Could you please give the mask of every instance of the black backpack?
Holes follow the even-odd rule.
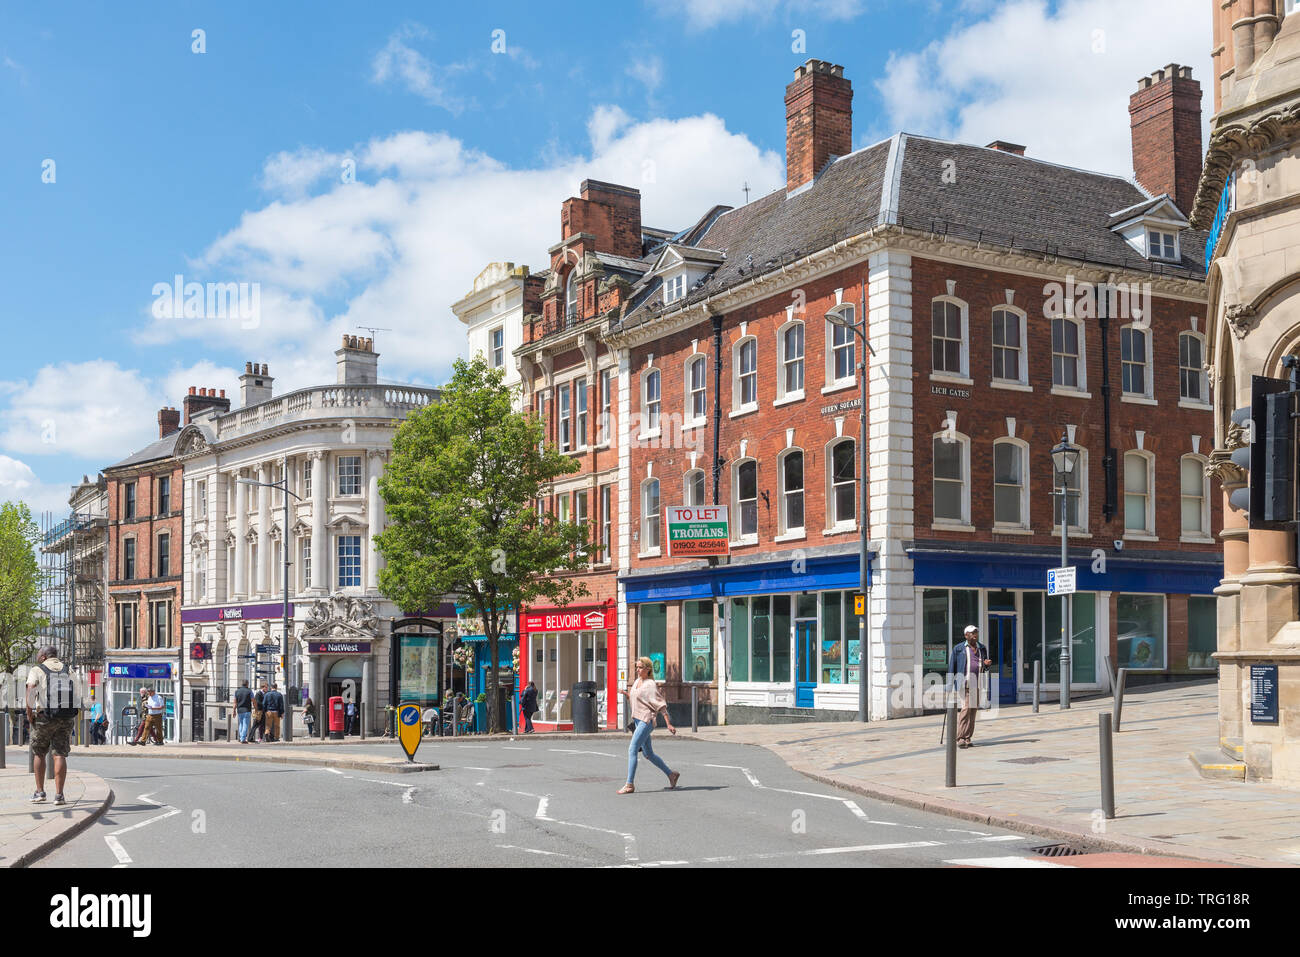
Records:
[[[75,703],[75,686],[71,675],[66,667],[60,671],[53,671],[41,663],[37,665],[45,673],[45,711],[53,717],[62,718],[75,716],[79,710]]]

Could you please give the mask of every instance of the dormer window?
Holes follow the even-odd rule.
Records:
[[[1149,229],[1147,232],[1148,258],[1175,261],[1179,258],[1177,254],[1177,236],[1173,233]]]
[[[685,294],[685,289],[686,277],[685,273],[680,273],[671,277],[665,278],[663,286],[663,303],[668,304],[682,298]]]

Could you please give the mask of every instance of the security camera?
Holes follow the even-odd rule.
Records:
[[[1120,540],[1113,540],[1114,550],[1118,551],[1122,551],[1124,547],[1124,542],[1121,538]]]

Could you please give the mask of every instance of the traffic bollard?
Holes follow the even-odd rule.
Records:
[[[698,686],[691,685],[691,707],[692,729],[693,733],[698,733]]]
[[[1103,811],[1106,819],[1113,819],[1115,815],[1111,713],[1100,713],[1099,718],[1099,737],[1101,782]]]
[[[364,741],[367,735],[367,714],[364,708],[362,708],[359,715],[360,739]]]
[[[1040,699],[1040,676],[1041,662],[1035,660],[1033,671],[1033,713],[1039,713]]]
[[[233,712],[228,712],[226,720],[226,743],[229,744],[234,742],[234,717]]]
[[[205,719],[205,734],[204,741],[209,742],[215,740],[214,735],[214,718],[209,714]]]
[[[945,741],[946,745],[946,774],[945,787],[956,787],[957,742],[957,730],[958,712],[955,704],[950,706],[945,717],[946,731]]]
[[[1114,714],[1114,730],[1117,734],[1121,730],[1122,707],[1128,669],[1125,667],[1119,668],[1115,689]]]

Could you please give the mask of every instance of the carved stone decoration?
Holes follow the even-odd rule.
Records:
[[[1263,116],[1249,125],[1233,124],[1213,132],[1208,147],[1201,180],[1189,220],[1196,229],[1208,229],[1213,222],[1225,184],[1233,169],[1249,154],[1263,152],[1278,142],[1300,133],[1300,106],[1291,106]]]
[[[1208,463],[1205,468],[1205,473],[1208,478],[1217,480],[1223,485],[1243,485],[1247,479],[1246,472],[1231,461],[1231,449],[1216,449],[1211,454]]]
[[[1239,303],[1228,306],[1225,313],[1227,321],[1237,339],[1241,340],[1251,328],[1257,315],[1256,309],[1248,303]]]
[[[1250,443],[1249,429],[1245,423],[1230,423],[1226,429],[1224,447],[1225,453],[1229,454],[1234,450],[1248,447]]]
[[[304,639],[314,638],[321,639],[354,638],[371,639],[377,637],[379,623],[373,602],[360,598],[336,593],[328,599],[317,599],[312,603],[302,635]]]

